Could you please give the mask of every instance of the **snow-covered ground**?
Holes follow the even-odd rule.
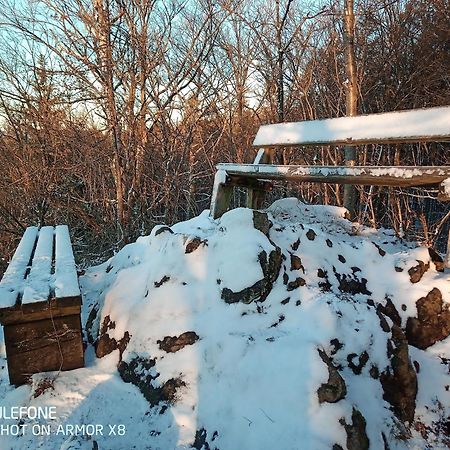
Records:
[[[0,449],[143,449],[266,450],[377,449],[445,449],[450,443],[450,340],[449,335],[450,272],[438,272],[427,248],[398,240],[390,230],[375,230],[353,224],[344,219],[345,209],[321,206],[307,206],[294,199],[279,200],[263,213],[241,208],[227,213],[214,222],[206,211],[195,219],[168,227],[157,227],[103,264],[89,269],[80,280],[83,297],[83,324],[88,342],[85,368],[68,372],[34,375],[32,384],[13,389],[8,383],[3,341],[1,345],[0,406],[56,406],[57,419],[0,419],[0,425],[24,425],[21,436],[0,432]],[[86,426],[76,434],[70,425]],[[35,425],[48,425],[50,430]]]

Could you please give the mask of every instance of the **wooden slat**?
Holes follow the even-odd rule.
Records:
[[[0,308],[10,307],[15,304],[19,293],[22,293],[24,279],[28,266],[36,241],[38,234],[38,227],[28,227],[25,231],[20,242],[8,267],[4,274],[0,284]]]
[[[50,282],[52,265],[53,251],[54,228],[51,226],[44,226],[39,230],[37,243],[31,265],[31,269],[25,281],[22,298],[22,304],[39,302],[48,300],[50,293]]]
[[[18,323],[31,322],[46,319],[53,317],[59,317],[76,314],[80,314],[81,310],[81,299],[80,295],[75,297],[68,297],[61,299],[51,299],[47,301],[30,303],[15,306],[8,308],[4,308],[0,309],[0,324],[4,325]]]
[[[351,167],[335,166],[287,166],[259,164],[219,164],[216,169],[226,172],[228,176],[239,176],[254,177],[260,179],[273,179],[290,180],[304,182],[336,183],[345,184],[392,186],[403,187],[435,185],[450,177],[450,166],[441,166],[437,167],[431,166],[414,167],[408,166],[384,166],[380,167],[366,166]]]
[[[285,123],[261,126],[252,144],[256,147],[262,147],[308,145],[358,145],[374,143],[401,143],[435,141],[450,141],[450,106],[439,107],[348,117],[334,118],[321,120]]]
[[[26,383],[31,374],[46,371],[68,370],[83,367],[84,362],[80,316],[77,314],[69,316],[43,320],[37,322],[8,325],[4,328],[8,367],[10,382],[15,385]]]
[[[218,218],[228,210],[231,198],[233,186],[227,185],[227,175],[225,171],[219,169],[216,173],[214,181],[213,191],[211,199],[210,213],[214,219]]]
[[[56,226],[55,233],[56,237],[55,260],[55,279],[54,281],[55,297],[58,298],[81,296],[77,276],[76,266],[71,243],[68,227],[65,225]]]

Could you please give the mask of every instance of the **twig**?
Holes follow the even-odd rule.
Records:
[[[249,419],[247,417],[243,416],[244,419],[248,421],[248,424],[250,427],[253,422]]]
[[[261,412],[265,415],[265,417],[273,423],[275,423],[275,421],[269,416],[268,415],[262,408],[260,408]]]

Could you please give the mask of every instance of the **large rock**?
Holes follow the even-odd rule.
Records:
[[[436,342],[444,339],[450,335],[450,310],[448,304],[444,304],[440,290],[434,287],[426,296],[421,298],[416,302],[417,312],[417,318],[409,317],[406,326],[406,334],[409,344],[421,349],[425,349],[432,345]]]
[[[96,348],[96,355],[99,359],[109,354],[114,350],[119,349],[120,354],[119,358],[122,359],[122,355],[128,344],[130,340],[130,335],[127,330],[121,339],[117,341],[116,339],[109,336],[108,331],[115,328],[115,322],[111,320],[109,315],[105,317],[100,330]]]
[[[346,446],[347,444],[347,450],[369,450],[370,443],[366,431],[366,421],[364,417],[359,410],[353,408],[352,413],[352,423],[348,424],[344,423],[344,427],[347,435]]]
[[[392,327],[392,337],[388,342],[388,355],[391,359],[391,365],[380,375],[380,379],[384,393],[383,396],[384,400],[391,404],[393,411],[397,418],[404,422],[412,422],[414,418],[416,398],[418,386],[416,372],[409,358],[408,343],[405,335],[400,327],[394,324]]]
[[[356,267],[351,267],[353,274],[340,274],[333,266],[333,270],[337,280],[339,283],[338,289],[342,292],[354,295],[359,294],[371,295],[372,293],[367,289],[367,285],[368,279],[364,278],[359,279],[356,273],[361,271]]]
[[[254,210],[253,213],[253,224],[254,228],[260,231],[268,237],[269,237],[269,231],[272,226],[272,222],[268,219],[268,214],[260,211]]]
[[[185,248],[185,253],[188,254],[193,252],[198,249],[200,245],[206,246],[208,245],[207,240],[203,240],[198,237],[194,237],[194,238],[188,241]]]
[[[434,248],[430,247],[428,249],[431,261],[435,264],[436,271],[443,272],[445,268],[445,264],[443,258],[438,254]]]
[[[392,301],[389,297],[386,297],[386,301],[385,305],[381,304],[381,303],[377,305],[377,311],[381,312],[392,320],[395,325],[401,326],[401,318],[395,306]]]
[[[179,336],[167,336],[162,340],[158,340],[159,348],[169,353],[175,353],[183,348],[188,345],[192,345],[200,338],[196,333],[192,331],[187,332],[183,333]]]
[[[367,363],[369,359],[369,355],[368,355],[367,351],[363,351],[359,356],[355,353],[352,353],[347,356],[348,367],[352,370],[355,375],[360,375],[363,369]],[[356,357],[358,357],[358,362],[355,362]]]
[[[230,288],[225,288],[222,290],[221,297],[227,304],[236,303],[240,301],[247,304],[256,301],[264,301],[272,290],[273,284],[277,278],[280,272],[282,260],[282,255],[280,247],[276,247],[275,250],[271,251],[267,257],[267,252],[263,251],[258,255],[258,259],[261,266],[264,277],[249,287],[237,292],[233,292]]]
[[[89,313],[86,323],[85,328],[87,339],[90,344],[94,344],[98,338],[97,334],[94,329],[96,322],[99,322],[98,315],[99,308],[98,304],[97,304],[92,307],[92,308]]]
[[[335,403],[346,397],[347,391],[345,382],[338,370],[333,364],[329,356],[322,350],[318,349],[319,354],[323,362],[327,365],[329,376],[328,381],[320,386],[317,392],[320,403],[328,402],[329,403]]]
[[[155,406],[164,403],[169,405],[175,403],[177,396],[177,390],[186,384],[181,378],[172,378],[163,383],[158,385],[157,380],[159,375],[154,368],[156,363],[156,359],[146,358],[141,356],[137,356],[129,362],[121,361],[118,366],[118,372],[123,381],[127,383],[131,383],[137,387],[151,406]]]
[[[426,265],[423,261],[417,259],[418,265],[411,267],[408,271],[408,275],[409,273],[411,283],[416,283],[420,281],[424,274],[429,268],[430,265],[428,261]]]
[[[196,431],[194,443],[192,445],[193,449],[198,450],[218,450],[216,446],[211,447],[212,443],[211,444],[211,446],[208,442],[208,435],[207,431],[203,428],[200,429]],[[214,440],[218,437],[218,433],[219,432],[215,431],[212,434],[211,442],[214,442]]]

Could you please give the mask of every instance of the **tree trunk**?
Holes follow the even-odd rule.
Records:
[[[98,43],[98,56],[103,83],[102,88],[105,100],[105,108],[107,123],[113,147],[113,155],[111,163],[111,167],[116,189],[117,219],[117,223],[120,229],[120,233],[124,239],[127,243],[127,239],[129,216],[125,196],[126,189],[124,185],[122,153],[121,131],[116,106],[113,69],[114,65],[112,52],[111,31],[111,21],[109,7],[109,2],[104,3],[103,0],[94,0],[94,8],[98,26],[95,32],[95,37]]]
[[[355,56],[354,39],[355,22],[354,11],[354,0],[344,0],[344,32],[345,62],[346,74],[347,78],[345,82],[346,92],[346,116],[353,116],[357,115],[357,98],[358,92],[356,66]],[[356,218],[357,202],[357,192],[355,186],[347,185],[344,188],[344,207],[348,209],[351,221]],[[345,165],[350,166],[356,165],[356,147],[352,146],[346,146],[344,150]]]
[[[280,123],[284,122],[284,77],[283,68],[284,52],[282,38],[282,33],[283,25],[282,21],[280,17],[280,0],[276,0],[276,35],[277,57],[277,78],[276,82],[277,110],[277,121]],[[285,151],[282,147],[279,151],[280,164],[286,164],[285,155]]]

